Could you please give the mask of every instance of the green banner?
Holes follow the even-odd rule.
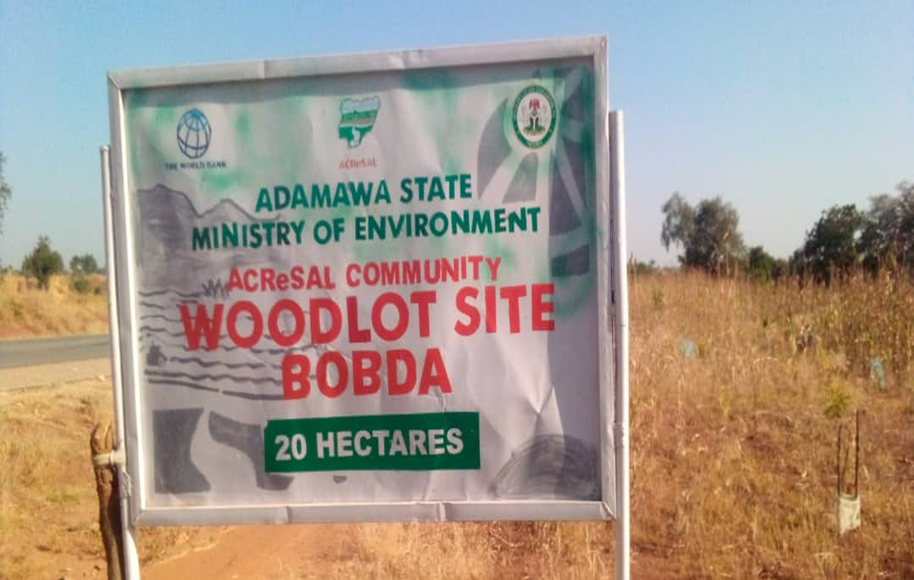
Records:
[[[359,470],[475,470],[480,468],[479,415],[475,412],[446,412],[440,413],[330,417],[270,420],[263,432],[266,472],[295,472]]]

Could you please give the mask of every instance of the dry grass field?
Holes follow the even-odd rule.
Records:
[[[113,416],[110,380],[93,380],[20,391],[0,392],[0,578],[62,578],[104,577],[105,561],[97,524],[98,510],[93,472],[89,459],[89,435],[96,422],[109,423]],[[144,555],[147,559],[174,553],[179,549],[191,549],[213,539],[215,530],[189,530],[177,528],[161,528],[144,534]]]
[[[861,277],[835,288],[760,285],[687,276],[632,280],[632,387],[633,541],[642,576],[651,578],[653,562],[664,562],[670,572],[689,577],[758,577],[777,578],[914,577],[914,348],[914,287],[909,280],[884,278],[875,283]],[[860,487],[863,528],[838,538],[834,516],[837,425],[861,409]],[[682,355],[681,339],[690,338],[696,346],[693,359]],[[882,358],[885,383],[871,368],[873,356]]]
[[[8,273],[0,275],[0,339],[79,334],[103,333],[108,331],[107,288],[104,276],[91,274],[86,281],[85,293],[78,293],[72,287],[71,277],[66,275],[56,275],[52,277],[49,290],[39,290],[36,281],[17,274]]]
[[[765,285],[693,275],[652,275],[631,279],[632,483],[633,578],[914,578],[914,284],[907,280],[857,278],[829,289],[792,283]],[[102,577],[102,552],[94,521],[96,508],[87,441],[93,421],[110,418],[110,383],[96,381],[16,393],[0,393],[0,577]],[[317,527],[324,542],[319,553],[305,543],[286,547],[282,577],[467,578],[590,578],[611,576],[613,568],[613,525],[600,523],[398,524]],[[835,516],[837,425],[849,423],[857,409],[861,410],[860,490],[863,527],[838,537]],[[226,530],[218,528],[142,529],[141,555],[146,571],[155,572],[156,563],[223,540]],[[237,558],[264,558],[254,550]]]

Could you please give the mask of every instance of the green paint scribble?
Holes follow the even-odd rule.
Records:
[[[452,91],[457,89],[459,85],[457,77],[447,69],[443,68],[432,68],[406,72],[400,75],[400,80],[404,88],[412,92],[433,91],[437,92],[443,90]]]
[[[429,69],[403,73],[400,77],[401,84],[412,93],[421,105],[412,112],[422,120],[421,125],[431,134],[438,157],[439,169],[442,173],[459,173],[467,170],[463,159],[452,144],[466,141],[473,136],[474,124],[465,122],[461,117],[461,88],[468,82],[447,69]]]
[[[161,129],[167,128],[169,126],[173,126],[177,127],[180,118],[179,113],[174,105],[175,104],[162,103],[155,107],[154,124]]]
[[[579,309],[587,303],[596,290],[597,282],[597,259],[598,246],[606,236],[596,226],[595,217],[591,211],[589,216],[582,216],[582,227],[577,230],[575,236],[566,245],[571,248],[566,252],[559,250],[552,253],[557,257],[566,257],[577,248],[588,247],[588,268],[586,274],[576,275],[561,270],[567,266],[567,262],[558,262],[553,266],[552,278],[557,290],[556,295],[562,295],[562,299],[555,301],[555,317],[560,318],[574,315]],[[580,238],[584,243],[575,244]]]
[[[248,110],[244,109],[236,116],[234,125],[238,141],[245,144],[249,144],[251,139],[251,125],[250,114]]]
[[[202,172],[201,182],[213,192],[219,194],[223,194],[229,189],[238,185],[243,181],[244,175],[242,171],[209,170]]]
[[[484,240],[484,254],[489,257],[501,257],[501,262],[499,268],[499,283],[503,284],[510,280],[510,276],[512,272],[517,266],[517,257],[512,245],[504,242],[499,238],[495,236],[487,236]],[[491,272],[486,268],[482,277],[486,282],[492,282]]]
[[[583,175],[576,176],[581,180],[577,185],[584,207],[578,217],[580,225],[575,231],[550,238],[550,253],[555,259],[549,261],[557,293],[563,297],[555,302],[555,316],[559,318],[573,315],[591,299],[596,290],[598,269],[597,258],[598,250],[606,235],[599,229],[596,212],[595,134],[592,129],[594,122],[594,97],[593,76],[588,69],[580,67],[569,69],[544,71],[543,78],[551,79],[559,116],[559,127],[555,137],[557,148],[577,148],[583,161]],[[587,270],[582,274],[574,274],[568,265],[573,253],[587,247]],[[574,121],[580,124],[581,133],[571,139],[561,129],[562,123]],[[551,169],[558,172],[555,155]]]
[[[132,135],[142,123],[140,119],[140,109],[144,105],[147,98],[147,92],[141,89],[132,89],[125,92],[124,97],[125,131],[125,135]],[[141,172],[142,159],[139,153],[138,148],[128,143],[122,144],[129,152],[129,166],[130,173],[135,179],[140,180]]]

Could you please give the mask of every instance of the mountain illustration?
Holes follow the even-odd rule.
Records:
[[[137,190],[137,204],[136,251],[142,286],[148,288],[168,288],[187,291],[198,290],[210,280],[225,278],[232,267],[243,267],[263,263],[265,257],[256,250],[241,247],[232,249],[226,248],[201,251],[194,251],[192,245],[193,229],[216,226],[226,223],[248,224],[279,219],[279,214],[266,219],[253,216],[232,200],[225,199],[201,212],[186,193],[159,184],[152,189]]]

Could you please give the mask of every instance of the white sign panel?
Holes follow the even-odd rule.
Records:
[[[585,39],[125,72],[110,74],[117,288],[132,514],[141,523],[412,519],[490,519],[609,518],[614,514],[612,346],[605,38]]]

